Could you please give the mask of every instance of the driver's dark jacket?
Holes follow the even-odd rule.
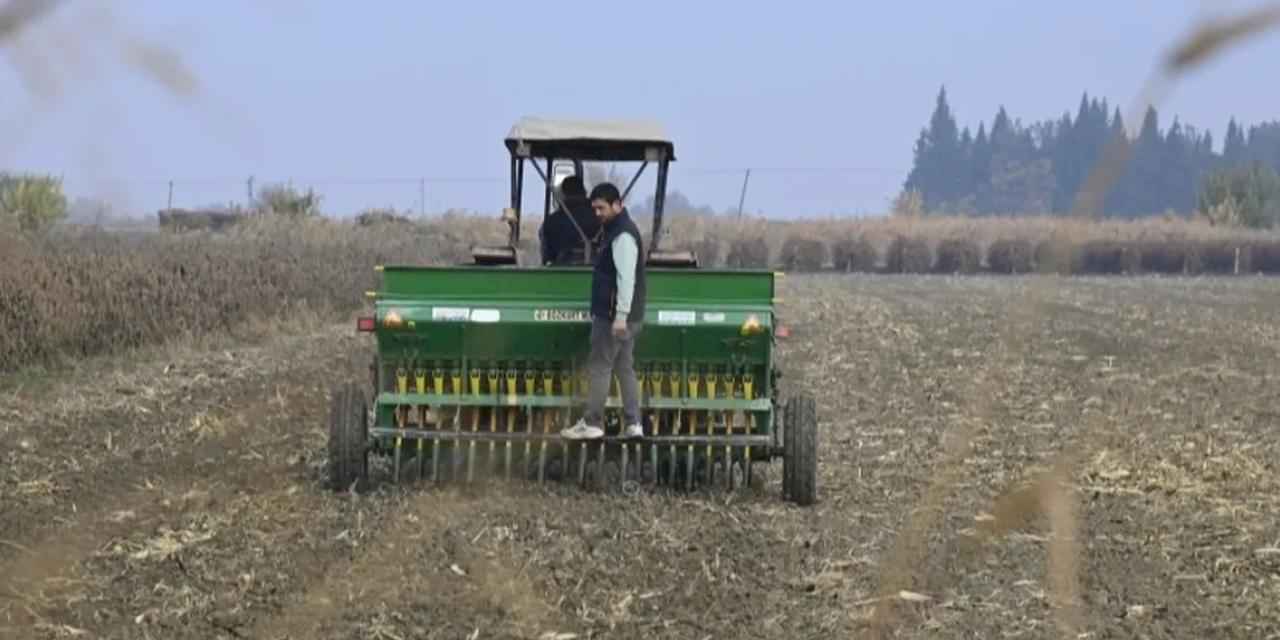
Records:
[[[542,265],[569,263],[573,249],[583,249],[582,240],[569,217],[562,208],[557,208],[544,222],[540,230],[541,254]],[[573,217],[589,240],[594,240],[599,232],[600,224],[593,211],[588,200],[584,197],[569,197],[564,199]]]

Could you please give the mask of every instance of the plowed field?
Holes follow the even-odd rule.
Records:
[[[368,495],[333,494],[322,485],[329,389],[366,372],[367,346],[351,322],[291,330],[256,342],[158,350],[94,364],[60,377],[10,376],[0,381],[0,638],[297,638],[867,638],[1280,638],[1280,287],[1274,279],[1072,279],[813,275],[786,278],[782,312],[794,335],[780,344],[788,385],[814,390],[820,413],[819,504],[801,509],[778,499],[779,463],[769,470],[764,488],[741,493],[601,495],[565,486],[487,486],[482,489],[380,486]]]

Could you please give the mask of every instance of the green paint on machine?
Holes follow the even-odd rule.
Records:
[[[778,274],[768,270],[700,269],[696,262],[651,251],[648,256],[646,314],[634,348],[645,434],[639,440],[620,441],[616,379],[609,393],[605,441],[586,443],[559,440],[558,432],[581,416],[587,390],[586,362],[589,353],[591,269],[588,264],[531,268],[514,266],[519,226],[519,207],[503,215],[513,228],[509,246],[473,250],[476,265],[444,266],[388,265],[380,268],[381,286],[372,296],[372,315],[359,320],[361,335],[371,336],[370,390],[350,383],[334,393],[330,426],[330,483],[338,489],[367,485],[369,455],[389,456],[397,483],[407,468],[434,481],[517,476],[612,486],[618,482],[690,489],[701,485],[752,486],[753,465],[783,459],[785,478],[813,478],[815,413],[804,392],[785,400],[778,385],[781,375],[773,353],[779,333],[775,313]],[[664,184],[669,148],[647,141],[586,142],[578,136],[561,142],[508,141],[513,154],[513,203],[517,203],[525,163],[541,152],[571,151],[600,159],[612,154],[659,163],[660,185]],[[789,480],[783,486],[787,498],[802,505],[814,502],[813,484]],[[524,132],[546,132],[546,122]],[[655,216],[655,237],[662,217]]]

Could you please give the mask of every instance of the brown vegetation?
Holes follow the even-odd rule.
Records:
[[[705,237],[700,240],[681,243],[676,247],[680,250],[693,252],[697,259],[699,266],[703,268],[715,268],[719,265],[720,259],[720,243],[716,238],[710,237]]]
[[[407,224],[411,222],[410,218],[404,215],[398,213],[393,209],[370,209],[362,212],[356,216],[356,223],[362,226],[372,226],[382,224]]]
[[[161,228],[184,228],[183,220],[199,219],[194,233],[133,235],[61,230],[41,237],[13,232],[0,234],[0,359],[4,369],[110,352],[172,338],[232,330],[239,322],[258,316],[280,317],[281,308],[351,309],[361,304],[361,293],[375,284],[374,264],[397,261],[437,264],[467,263],[472,245],[504,243],[506,226],[491,218],[449,215],[420,222],[374,210],[352,222],[264,215],[220,217],[211,212],[169,212]],[[703,268],[777,268],[794,271],[885,271],[893,273],[971,273],[982,270],[1000,273],[1122,274],[1131,273],[1214,275],[1280,272],[1280,241],[1265,233],[1231,231],[1191,221],[1163,220],[1123,223],[1084,223],[1076,220],[1048,218],[966,219],[896,218],[787,221],[676,218],[670,221],[670,246],[695,250]],[[537,218],[529,218],[520,243],[523,264],[537,254]],[[722,261],[719,247],[729,247]]]
[[[968,239],[958,238],[950,238],[940,242],[937,251],[937,259],[934,267],[937,272],[949,274],[971,274],[977,272],[981,265],[982,258],[980,249],[976,242]]]
[[[902,236],[897,236],[892,240],[886,253],[886,270],[891,273],[913,273],[917,274],[930,272],[933,261],[928,244],[924,239]]]
[[[784,270],[800,272],[813,272],[822,270],[825,265],[827,248],[823,242],[814,238],[796,235],[792,235],[787,237],[782,246],[779,258],[780,265]]]
[[[1216,267],[1204,273],[1235,273],[1235,250],[1280,256],[1280,244],[1275,233],[1213,226],[1200,219],[1156,218],[1127,221],[1089,221],[1084,219],[1041,216],[991,218],[902,216],[898,217],[819,219],[796,221],[724,218],[670,219],[667,223],[674,237],[723,239],[729,247],[726,264],[731,267],[772,267],[788,270],[808,270],[796,258],[801,238],[821,239],[830,268],[837,271],[940,272],[1048,273],[1075,274],[1112,273],[1198,274],[1197,265],[1205,261]],[[1241,266],[1241,274],[1256,269],[1265,273],[1273,272],[1247,262]],[[1230,268],[1219,268],[1224,250],[1231,255]]]
[[[756,237],[748,239],[744,238],[733,241],[728,255],[726,259],[726,266],[732,268],[763,268],[769,265],[769,249],[763,237]]]
[[[233,330],[242,322],[256,317],[287,319],[289,311],[306,307],[317,311],[355,309],[363,302],[362,293],[375,285],[374,265],[388,261],[432,262],[463,259],[469,245],[449,240],[458,233],[440,233],[439,225],[424,225],[391,233],[380,233],[346,224],[318,222],[301,225],[263,219],[244,223],[222,234],[199,233],[177,236],[160,234],[58,233],[42,239],[12,234],[0,235],[0,368],[5,369],[132,348],[161,341]]]
[[[992,243],[988,253],[988,263],[991,270],[996,273],[1013,274],[1027,273],[1033,271],[1033,247],[1028,239],[1002,239]]]
[[[1043,273],[1056,273],[1064,275],[1068,275],[1079,271],[1081,252],[1079,247],[1072,243],[1069,239],[1059,236],[1055,236],[1038,241],[1034,251],[1034,264],[1037,271]]]
[[[172,232],[203,231],[224,231],[241,222],[245,217],[243,213],[229,211],[205,210],[166,209],[158,212],[157,217],[159,228],[163,231]]]
[[[1193,246],[1188,255],[1188,272],[1194,274],[1230,274],[1235,272],[1237,263],[1237,246],[1229,242],[1220,240],[1197,243]]]
[[[1179,239],[1171,239],[1165,243],[1148,241],[1140,243],[1136,248],[1138,253],[1137,260],[1139,269],[1143,272],[1166,274],[1178,274],[1187,272],[1187,261],[1193,244],[1185,240]]]
[[[1129,243],[1120,242],[1109,240],[1090,240],[1083,245],[1080,250],[1080,272],[1087,274],[1109,274],[1134,273],[1134,247]]]
[[[834,242],[831,250],[834,269],[838,271],[853,272],[869,272],[874,271],[878,258],[875,246],[864,236],[858,236],[854,238],[848,238]]]
[[[1262,273],[1280,273],[1280,241],[1272,240],[1262,240],[1249,243],[1250,265],[1252,269]]]

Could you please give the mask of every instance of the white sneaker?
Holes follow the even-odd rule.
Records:
[[[640,424],[633,424],[627,426],[624,431],[624,438],[643,438],[644,435],[643,428]]]
[[[573,440],[588,439],[595,439],[603,437],[604,433],[602,428],[587,425],[584,420],[581,419],[571,427],[563,429],[560,434],[564,438]]]

